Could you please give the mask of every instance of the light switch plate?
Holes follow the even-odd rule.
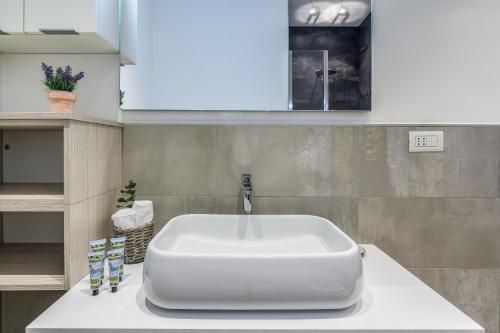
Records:
[[[440,152],[444,151],[444,136],[443,131],[409,131],[409,152]]]

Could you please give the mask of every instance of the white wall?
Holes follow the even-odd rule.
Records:
[[[134,109],[140,109],[148,105],[154,109],[153,90],[154,74],[153,63],[153,0],[139,0],[137,6],[138,15],[137,26],[137,49],[135,55],[136,65],[128,65],[120,69],[120,89],[125,92],[124,103],[121,108]]]
[[[85,71],[85,78],[80,81],[76,91],[78,98],[75,109],[75,113],[112,120],[117,120],[119,115],[119,54],[2,54],[0,58],[0,112],[49,112],[50,110],[45,89],[41,83],[42,77],[40,62],[58,66],[71,65],[75,71]]]
[[[64,243],[64,214],[60,212],[52,212],[42,213],[38,212],[34,213],[26,212],[5,212],[3,224],[4,243]]]
[[[332,124],[347,123],[388,124],[395,123],[426,124],[441,123],[446,124],[469,123],[500,124],[500,40],[500,0],[373,0],[373,112],[347,113],[243,112],[165,112],[123,111],[123,121],[132,123],[151,122],[178,123],[229,123]]]
[[[500,109],[498,95],[500,91],[500,25],[498,21],[500,14],[500,0],[374,0],[374,23],[373,40],[374,50],[373,81],[374,89],[373,112],[369,117],[369,121],[382,122],[413,122],[430,123],[434,122],[453,123],[500,122]]]
[[[247,110],[263,109],[272,110],[281,110],[287,108],[288,88],[287,72],[288,48],[288,23],[287,0],[208,0],[155,0],[153,4],[153,38],[152,43],[153,67],[143,67],[145,63],[139,60],[136,66],[122,68],[122,88],[126,93],[124,108],[178,109]],[[128,80],[138,79],[137,85],[148,85],[153,81],[153,98],[146,94],[148,101],[141,99],[139,104]],[[148,48],[139,50],[147,60],[150,56]],[[128,73],[129,70],[135,72],[135,78]]]

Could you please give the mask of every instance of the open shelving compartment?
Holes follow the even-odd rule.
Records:
[[[44,310],[48,305],[47,300],[54,301],[88,274],[89,240],[107,237],[111,234],[111,216],[116,210],[116,202],[122,183],[122,141],[123,125],[116,122],[70,113],[34,112],[0,112],[0,331],[12,331],[13,325],[21,331],[34,318],[29,309]],[[19,312],[26,321],[20,324],[19,316],[12,316],[12,312]]]
[[[63,127],[49,127],[45,128],[29,127],[0,128],[1,149],[0,208],[0,291],[39,290],[65,290],[64,242],[64,144]]]
[[[122,139],[123,125],[115,122],[67,113],[16,113],[0,112],[0,205],[0,291],[41,290],[68,290],[88,274],[89,240],[107,237],[111,234],[111,216],[116,209],[115,202],[122,184]]]
[[[0,248],[0,260],[1,264],[0,271],[0,290],[7,291],[34,290],[64,290],[64,248],[62,244],[17,244],[3,244]]]

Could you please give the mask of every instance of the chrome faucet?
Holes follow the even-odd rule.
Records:
[[[242,184],[243,206],[245,215],[251,215],[252,213],[252,189],[251,178],[251,174],[242,174]]]

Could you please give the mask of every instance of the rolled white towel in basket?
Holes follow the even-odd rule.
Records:
[[[136,227],[140,227],[147,224],[151,223],[153,220],[154,215],[153,210],[153,202],[149,200],[137,200],[139,201],[134,201],[132,209],[134,209],[135,210],[137,215],[136,220]]]
[[[128,229],[135,228],[136,226],[137,217],[137,213],[135,209],[129,208],[125,208],[119,210],[111,216],[112,219],[115,227],[122,229]]]

